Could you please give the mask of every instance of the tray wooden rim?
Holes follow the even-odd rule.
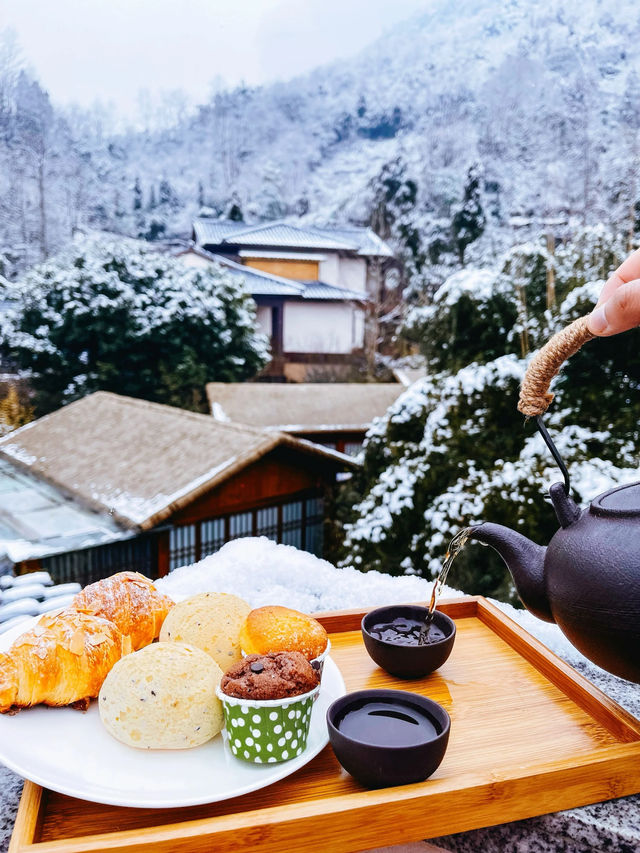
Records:
[[[431,781],[428,795],[416,786],[358,792],[288,804],[286,808],[271,806],[165,825],[87,835],[42,842],[36,841],[46,802],[46,791],[31,782],[25,784],[8,853],[170,853],[178,847],[199,852],[214,848],[221,853],[238,850],[238,832],[242,833],[243,847],[274,852],[300,841],[301,833],[308,833],[306,849],[342,852],[426,838],[421,822],[422,801],[428,799],[431,811],[449,813],[462,797],[465,804],[454,825],[431,821],[431,837],[525,818],[640,792],[640,780],[635,772],[640,754],[640,722],[490,602],[481,596],[468,596],[444,601],[438,606],[453,618],[476,617],[502,639],[548,680],[620,742],[614,746],[606,745],[580,756],[546,763],[536,762],[489,775],[476,771]],[[329,632],[358,630],[366,608],[314,614]],[[388,841],[390,789],[395,813],[403,822],[393,826],[394,838]],[[353,836],[354,820],[358,830],[357,846]],[[487,815],[487,803],[491,804],[495,816]],[[325,801],[330,807],[318,807]]]

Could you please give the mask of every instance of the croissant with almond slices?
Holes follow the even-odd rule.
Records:
[[[53,614],[45,614],[32,629],[17,638],[7,653],[0,653],[0,714],[41,703],[54,706],[74,705],[85,709],[90,699],[97,696],[104,680],[115,663],[132,648],[129,638],[123,636],[114,623],[106,619],[77,611],[70,607]]]
[[[163,622],[173,604],[172,600],[157,590],[150,579],[139,573],[124,571],[89,585],[74,597],[72,604],[74,608],[111,620],[123,634],[131,637],[132,647],[135,651],[151,643],[158,635]]]
[[[138,573],[123,572],[90,585],[77,595],[70,606],[54,614],[44,614],[32,629],[18,637],[6,653],[0,653],[0,713],[12,712],[40,703],[57,706],[66,705],[86,709],[91,698],[96,698],[109,671],[122,656],[149,644],[156,637],[173,601],[157,591],[150,580]]]

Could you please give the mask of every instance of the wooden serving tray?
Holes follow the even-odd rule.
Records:
[[[9,853],[185,853],[298,850],[339,853],[419,840],[507,822],[640,792],[640,723],[486,600],[471,597],[442,603],[439,608],[456,620],[457,636],[452,655],[440,671],[414,682],[390,677],[370,660],[359,636],[362,612],[346,611],[318,616],[331,635],[332,653],[349,690],[389,687],[420,692],[445,705],[452,719],[449,749],[439,770],[424,783],[372,791],[365,790],[341,769],[329,745],[303,769],[268,788],[220,803],[170,810],[131,809],[89,803],[58,794],[26,781]]]

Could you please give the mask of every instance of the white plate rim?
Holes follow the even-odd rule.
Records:
[[[84,786],[76,787],[59,783],[55,780],[32,770],[19,762],[6,757],[2,742],[0,740],[0,763],[23,778],[60,794],[95,803],[132,808],[179,808],[219,802],[259,790],[286,778],[310,762],[325,748],[329,740],[324,714],[319,718],[317,713],[312,716],[311,726],[324,726],[324,733],[315,744],[306,748],[301,755],[291,760],[277,764],[251,765],[252,772],[256,773],[256,781],[215,795],[205,793],[201,796],[184,798],[177,797],[161,799],[140,797],[121,799],[99,793],[99,787],[93,792]],[[328,698],[322,685],[318,696],[332,701],[347,692],[342,674],[330,655],[325,661],[325,673],[336,686]],[[24,623],[0,635],[0,651],[6,651],[14,640],[39,621],[39,616],[29,623]],[[240,765],[248,764],[231,756]],[[82,721],[81,712],[74,712]],[[225,742],[223,749],[227,754],[228,748]],[[195,750],[183,750],[187,755]],[[29,713],[28,709],[19,713]]]

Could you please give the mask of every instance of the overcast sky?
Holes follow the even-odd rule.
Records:
[[[214,79],[231,86],[243,80],[252,84],[290,77],[337,58],[353,55],[396,23],[429,5],[429,0],[0,0],[0,28],[13,27],[26,59],[57,103],[89,105],[98,100],[112,102],[120,114],[132,116],[137,108],[139,91],[144,88],[154,95],[163,90],[184,89],[195,102],[208,97]]]

